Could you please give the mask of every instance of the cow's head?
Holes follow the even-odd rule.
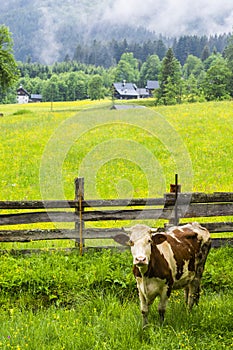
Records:
[[[133,256],[133,264],[137,266],[140,270],[145,271],[147,270],[150,261],[151,251],[152,245],[157,245],[162,243],[166,240],[166,236],[164,234],[156,233],[157,230],[149,227],[149,226],[138,224],[130,228],[124,229],[129,235],[129,244],[131,247],[131,252]]]

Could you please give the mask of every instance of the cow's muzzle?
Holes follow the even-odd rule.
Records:
[[[147,261],[146,257],[143,257],[139,256],[141,257],[136,257],[135,260],[135,265],[140,266],[147,265]]]

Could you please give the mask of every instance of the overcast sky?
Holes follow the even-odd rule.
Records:
[[[227,32],[232,32],[233,20],[233,0],[122,0],[106,1],[104,3],[105,8],[103,18],[119,23],[128,23],[136,25],[142,23],[147,23],[149,28],[158,33],[169,35],[196,34],[211,34]],[[112,5],[106,6],[106,3],[112,3]]]
[[[170,37],[178,37],[182,35],[210,35],[233,32],[233,0],[92,0],[92,3],[85,0],[55,0],[51,2],[40,0],[35,0],[37,7],[41,11],[42,15],[40,21],[40,29],[42,33],[43,43],[38,48],[41,59],[45,62],[52,62],[57,58],[60,47],[59,38],[56,34],[64,23],[71,23],[74,27],[78,24],[85,29],[88,38],[88,34],[94,24],[99,23],[101,28],[102,21],[110,21],[110,24],[127,24],[135,27],[140,25],[158,34]]]

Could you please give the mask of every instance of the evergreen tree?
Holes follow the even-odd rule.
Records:
[[[160,39],[157,41],[155,53],[157,54],[160,60],[161,60],[165,57],[167,50],[167,48],[162,39]]]
[[[161,70],[159,77],[159,82],[160,86],[156,93],[157,99],[157,103],[161,103],[166,104],[176,103],[181,101],[181,91],[182,87],[181,70],[181,66],[179,62],[175,57],[172,48],[169,48],[166,55],[162,61]]]
[[[227,65],[231,73],[230,75],[229,82],[229,90],[232,97],[233,95],[233,34],[228,40],[227,45],[224,52],[224,56],[226,59]]]
[[[202,51],[201,56],[201,60],[204,61],[211,55],[210,50],[208,45],[205,45]]]

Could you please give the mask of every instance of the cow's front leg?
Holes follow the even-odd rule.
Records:
[[[148,320],[149,306],[148,302],[145,297],[140,288],[138,288],[139,292],[140,305],[140,309],[142,314],[142,324],[143,328],[148,324]]]
[[[165,287],[160,295],[160,301],[158,305],[158,309],[160,320],[160,324],[163,324],[164,320],[164,317],[165,313],[168,300],[168,292],[167,288],[166,289]]]

